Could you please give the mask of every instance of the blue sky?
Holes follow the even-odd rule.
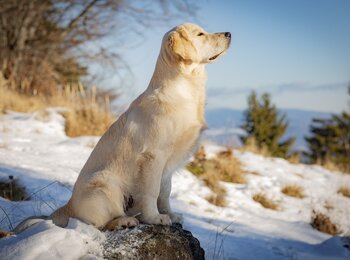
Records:
[[[227,0],[215,1],[200,1],[197,17],[189,17],[182,22],[196,22],[209,32],[230,31],[232,35],[231,47],[228,53],[216,63],[207,66],[208,70],[208,108],[223,107],[242,109],[246,108],[246,99],[251,90],[271,93],[273,101],[279,108],[293,108],[332,112],[339,112],[345,109],[349,109],[349,95],[347,95],[347,87],[350,83],[350,0]],[[131,43],[123,48],[123,57],[130,67],[134,75],[130,82],[133,87],[124,88],[124,102],[129,102],[146,88],[153,72],[163,34],[172,27],[180,22],[170,21],[168,26],[163,26],[146,29],[143,40],[131,38],[127,40]]]

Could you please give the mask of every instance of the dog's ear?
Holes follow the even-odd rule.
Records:
[[[181,28],[180,28],[175,31],[171,33],[169,37],[168,42],[169,47],[175,55],[179,56],[182,59],[186,61],[195,61],[197,52],[191,41],[189,36],[185,29]]]

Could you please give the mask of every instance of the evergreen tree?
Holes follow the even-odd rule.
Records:
[[[334,114],[328,119],[313,119],[313,123],[310,127],[311,136],[305,138],[308,144],[309,150],[306,154],[312,164],[317,162],[325,165],[330,162],[337,166],[342,172],[350,173],[350,113],[344,111],[338,115]]]
[[[267,149],[272,156],[287,158],[289,154],[290,149],[296,138],[289,138],[282,141],[281,140],[288,127],[285,114],[280,115],[280,114],[275,105],[272,105],[270,99],[270,95],[266,93],[263,94],[259,100],[256,93],[252,92],[248,99],[248,108],[245,112],[245,124],[241,127],[246,131],[247,135],[241,138],[245,144],[249,139],[254,138],[256,145],[261,149]]]

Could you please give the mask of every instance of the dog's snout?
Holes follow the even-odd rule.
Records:
[[[225,32],[225,37],[227,38],[231,38],[231,33],[229,32]]]

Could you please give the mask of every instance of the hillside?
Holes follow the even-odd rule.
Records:
[[[256,259],[258,255],[260,259],[350,259],[350,240],[345,237],[350,235],[350,199],[338,193],[339,187],[344,186],[350,187],[350,176],[332,172],[318,166],[314,166],[291,164],[284,160],[275,158],[265,158],[256,154],[240,152],[235,150],[234,154],[242,163],[247,175],[247,184],[222,183],[228,191],[226,207],[218,207],[208,202],[206,198],[212,194],[202,181],[184,169],[180,169],[174,174],[171,200],[174,209],[184,215],[184,227],[192,232],[200,241],[206,252],[206,259]],[[69,199],[73,185],[82,167],[99,137],[89,137],[69,138],[64,133],[64,119],[54,108],[44,114],[38,113],[27,114],[10,112],[0,118],[0,179],[7,182],[10,175],[26,188],[29,199],[22,202],[12,202],[0,197],[0,230],[9,230],[23,219],[33,215],[47,215]],[[43,221],[17,236],[0,239],[0,259],[74,259],[85,256],[85,259],[98,259],[101,255],[100,243],[105,239],[104,233],[75,219],[71,219],[67,228],[63,229],[53,225],[51,221]],[[340,231],[339,236],[332,236],[313,229],[310,224],[313,211],[325,214],[336,224]],[[266,209],[252,199],[253,194],[262,192],[279,205],[277,210]],[[305,197],[301,199],[286,196],[281,192],[282,186],[296,184],[303,188]],[[204,147],[209,158],[224,147],[209,144]]]

